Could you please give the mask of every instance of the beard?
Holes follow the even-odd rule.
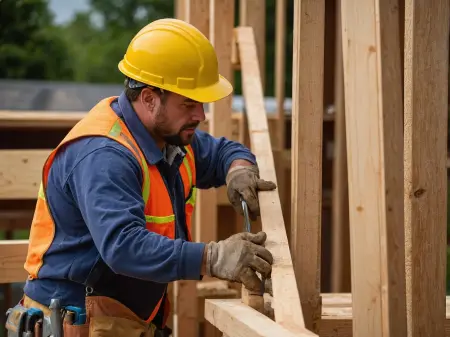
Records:
[[[194,135],[194,134],[184,137],[182,136],[182,132],[187,129],[193,129],[198,128],[199,122],[184,124],[178,131],[174,132],[171,129],[170,131],[168,126],[169,122],[167,118],[165,106],[160,106],[160,107],[156,115],[154,128],[152,130],[155,135],[162,139],[168,144],[176,146],[184,146],[190,144]]]

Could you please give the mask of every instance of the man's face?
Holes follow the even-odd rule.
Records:
[[[203,104],[174,93],[165,94],[164,100],[157,98],[157,102],[152,112],[152,122],[150,128],[151,133],[157,137],[172,145],[183,146],[190,144],[193,138],[196,129],[201,121],[205,121],[205,114]]]

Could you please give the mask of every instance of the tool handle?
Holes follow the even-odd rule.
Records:
[[[61,313],[61,307],[59,299],[52,299],[50,304],[51,314],[50,320],[53,337],[61,337],[63,336],[62,329],[63,325]]]
[[[251,224],[249,216],[248,206],[246,201],[242,198],[241,199],[241,203],[243,211],[244,221],[244,231],[249,232],[251,232]]]
[[[262,288],[259,293],[252,292],[246,288],[242,284],[241,298],[242,302],[256,310],[263,313],[264,309],[264,301],[263,297],[264,291],[264,278],[262,281]],[[241,203],[243,211],[244,221],[244,231],[251,232],[251,225],[248,208],[247,202],[241,197]]]

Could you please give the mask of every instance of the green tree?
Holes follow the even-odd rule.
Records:
[[[68,56],[66,46],[57,28],[53,26],[53,18],[48,8],[47,0],[0,0],[0,77],[16,79],[22,78],[35,79],[68,79],[72,78],[71,62]]]
[[[117,83],[123,81],[123,75],[118,71],[117,64],[122,58],[132,37],[146,24],[157,19],[167,17],[173,17],[174,7],[173,1],[145,0],[90,0],[91,11],[77,14],[73,21],[64,28],[64,36],[71,52],[74,56],[74,66],[75,72],[74,81],[90,82]]]

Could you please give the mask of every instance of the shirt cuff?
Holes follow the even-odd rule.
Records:
[[[245,160],[250,162],[254,165],[257,165],[256,159],[254,155],[250,153],[249,154],[245,153],[238,153],[229,157],[225,164],[224,172],[225,176],[225,178],[233,161],[238,160],[238,159]]]
[[[184,280],[201,280],[201,269],[203,257],[203,253],[205,248],[206,243],[196,242],[191,242],[187,241],[183,243],[181,254],[181,258],[179,268],[179,279]]]

